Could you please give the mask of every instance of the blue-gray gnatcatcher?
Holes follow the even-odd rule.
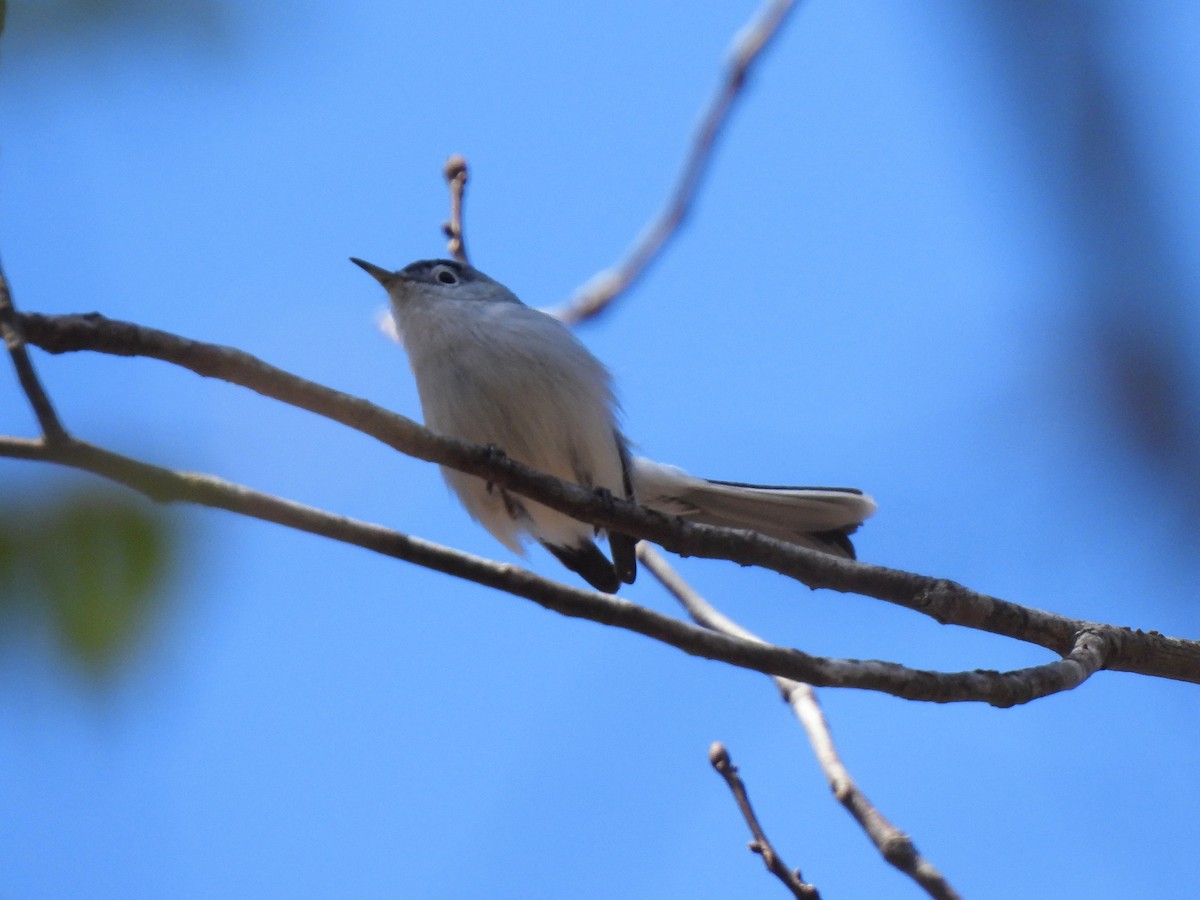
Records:
[[[558,319],[523,304],[509,289],[468,265],[448,260],[417,261],[395,273],[358,259],[351,259],[387,288],[393,317],[413,370],[427,427],[438,433],[482,445],[494,445],[513,459],[558,478],[702,523],[748,529],[779,539],[844,557],[855,556],[849,536],[876,509],[874,501],[857,489],[767,486],[699,479],[675,467],[632,456],[616,418],[617,405],[608,371]],[[636,573],[635,541],[626,535],[609,534],[612,562],[595,546],[595,527],[461,472],[443,467],[443,475],[471,515],[513,552],[521,553],[521,537],[527,532],[595,588],[612,594],[622,582],[632,583]]]

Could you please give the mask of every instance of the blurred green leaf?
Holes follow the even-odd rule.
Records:
[[[20,0],[13,4],[14,21],[18,23],[22,44],[56,45],[69,49],[77,48],[80,37],[89,44],[99,37],[132,33],[140,31],[184,41],[195,47],[222,45],[229,37],[230,4],[225,0]],[[6,0],[0,0],[0,11],[7,5]]]
[[[135,497],[106,492],[81,494],[58,505],[24,541],[24,561],[31,566],[30,575],[42,588],[57,636],[68,653],[95,676],[103,675],[125,656],[161,602],[161,594],[156,591],[166,570],[171,541],[163,518]]]
[[[8,529],[4,527],[4,523],[0,523],[0,605],[4,605],[6,598],[10,593],[7,583],[12,574],[16,552],[14,538],[9,534]],[[0,0],[0,11],[2,8],[3,0]]]

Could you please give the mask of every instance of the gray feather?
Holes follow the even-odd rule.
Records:
[[[877,509],[871,498],[857,489],[807,486],[768,486],[703,479],[689,474],[681,469],[636,456],[632,461],[634,488],[639,502],[647,507],[705,524],[752,530],[770,537],[842,556],[853,556],[853,548],[847,537]]]

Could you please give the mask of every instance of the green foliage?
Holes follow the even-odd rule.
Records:
[[[68,50],[77,48],[80,40],[92,44],[117,36],[139,32],[180,40],[197,47],[220,45],[227,38],[230,10],[228,0],[25,0],[13,4],[14,18],[19,22],[21,42],[27,46],[58,47]],[[0,0],[0,16],[7,6],[6,0]]]
[[[5,531],[0,530],[0,602],[4,602],[5,596],[3,586],[10,576],[13,566],[15,552],[13,541]]]
[[[108,674],[127,656],[162,601],[161,587],[174,542],[163,516],[137,497],[115,492],[94,490],[71,495],[51,504],[23,510],[6,510],[0,522],[0,604],[12,608],[32,606],[39,614],[34,618],[50,623],[64,651],[93,678]]]

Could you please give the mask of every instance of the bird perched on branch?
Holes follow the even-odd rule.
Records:
[[[514,460],[569,482],[702,523],[754,530],[771,537],[848,558],[855,555],[849,536],[876,509],[874,501],[859,490],[844,488],[767,486],[700,479],[677,468],[632,455],[620,427],[610,373],[558,319],[523,304],[509,289],[468,265],[452,260],[417,261],[396,272],[353,258],[388,291],[392,314],[415,376],[426,425],[436,433],[499,449]],[[617,532],[608,535],[612,561],[596,547],[596,527],[458,470],[442,467],[443,475],[469,513],[506,546],[520,554],[522,537],[529,534],[596,589],[611,593],[636,577],[635,539]]]

